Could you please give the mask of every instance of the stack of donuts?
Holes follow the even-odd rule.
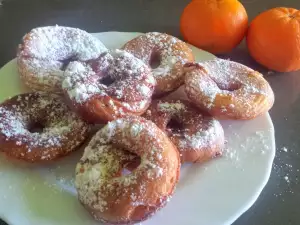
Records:
[[[92,136],[85,148],[81,160],[77,163],[75,184],[79,200],[95,219],[111,224],[130,224],[139,222],[148,218],[164,206],[173,194],[179,177],[181,163],[203,163],[221,155],[224,147],[224,131],[218,119],[250,120],[266,112],[273,106],[274,95],[270,86],[260,73],[238,63],[218,58],[196,63],[192,51],[186,43],[170,35],[154,32],[143,34],[125,44],[121,49],[108,49],[96,38],[81,29],[57,26],[35,28],[25,35],[18,49],[17,62],[20,78],[32,92],[18,95],[7,100],[0,105],[0,150],[10,158],[36,163],[42,163],[62,157],[76,150]],[[170,100],[169,94],[183,87],[185,97]],[[103,124],[103,128],[94,133],[90,132],[97,124]]]

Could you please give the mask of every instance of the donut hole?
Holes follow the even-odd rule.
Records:
[[[125,176],[132,173],[136,168],[138,168],[141,163],[141,159],[140,157],[136,155],[134,159],[125,163],[124,166],[121,171],[121,175],[124,176]]]
[[[226,83],[228,84],[224,83],[220,83],[216,82],[217,85],[220,90],[233,91],[235,91],[241,88],[241,84],[237,83],[228,83],[230,84]]]
[[[38,122],[34,122],[30,124],[29,124],[28,128],[27,128],[30,133],[43,133],[43,131],[45,127],[42,123]]]
[[[66,59],[60,60],[59,60],[62,64],[61,68],[59,68],[63,71],[66,69],[70,62],[77,61],[78,59],[78,57],[76,56],[72,56]]]
[[[166,130],[172,133],[180,133],[180,131],[184,129],[182,122],[181,122],[176,118],[172,117],[168,122],[166,126]]]
[[[106,76],[102,78],[99,80],[99,83],[104,85],[107,86],[111,86],[116,80],[116,79],[110,76]]]
[[[161,56],[157,51],[153,51],[150,57],[150,59],[149,64],[152,69],[155,69],[159,67],[161,63]]]
[[[124,176],[131,174],[132,172],[132,171],[126,168],[123,168],[121,172],[121,175],[123,176],[126,175]]]

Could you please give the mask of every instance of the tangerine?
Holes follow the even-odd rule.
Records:
[[[269,69],[281,72],[288,72],[298,70],[300,69],[300,11],[293,8],[277,7],[266,11],[257,16],[250,24],[246,39],[250,55],[259,63],[263,65]]]
[[[248,18],[247,13],[243,5],[237,0],[194,0],[187,5],[182,14],[180,22],[181,33],[186,41],[195,46],[212,53],[225,53],[230,51],[240,43],[246,34],[248,26]]]

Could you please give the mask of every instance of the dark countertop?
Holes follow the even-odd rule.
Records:
[[[15,57],[15,50],[22,36],[33,27],[56,24],[76,27],[84,29],[90,32],[113,31],[138,31],[142,32],[151,31],[166,32],[180,37],[179,28],[179,17],[184,7],[189,1],[185,0],[69,0],[4,0],[0,9],[0,67]],[[243,63],[264,73],[274,90],[276,98],[275,104],[270,113],[275,127],[277,151],[270,180],[257,201],[249,210],[236,221],[233,225],[295,225],[300,224],[299,204],[300,200],[300,188],[298,179],[300,166],[300,140],[297,135],[300,128],[300,72],[281,74],[268,71],[255,63],[249,56],[243,43],[231,53],[224,57]],[[246,8],[251,19],[260,12],[273,7],[279,6],[300,7],[300,0],[241,0]]]

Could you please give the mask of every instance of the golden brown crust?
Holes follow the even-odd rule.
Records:
[[[167,34],[154,32],[150,32],[140,36],[126,43],[123,47],[123,49],[131,53],[137,57],[141,59],[148,65],[156,68],[152,69],[153,74],[157,82],[157,84],[154,95],[156,96],[162,96],[174,90],[184,83],[184,75],[183,66],[185,62],[194,62],[194,57],[192,51],[186,43],[172,36]],[[158,65],[153,65],[154,60],[158,62]]]
[[[95,135],[85,150],[84,154],[76,168],[76,186],[80,201],[96,220],[100,220],[112,224],[132,224],[146,219],[152,215],[158,210],[164,206],[173,193],[179,177],[180,164],[180,160],[178,152],[175,147],[163,131],[162,131],[153,123],[141,117],[130,116],[110,122]],[[141,160],[140,165],[129,174],[120,176],[119,172],[125,167],[122,159],[126,159],[128,152],[138,155]]]
[[[40,93],[30,93],[16,96],[6,101],[0,105],[0,150],[10,157],[33,163],[49,161],[59,158],[77,149],[88,136],[89,132],[89,126],[85,123],[66,107],[65,103],[59,97],[52,95]],[[37,128],[41,129],[38,131],[31,130]]]
[[[82,104],[74,104],[74,102],[71,102],[76,112],[86,121],[90,123],[96,124],[100,124],[130,115],[134,115],[138,116],[143,114],[147,109],[151,103],[151,99],[146,100],[138,102],[121,102],[108,96],[103,97],[101,96],[95,96]]]
[[[235,62],[221,59],[215,59],[196,64],[186,64],[185,92],[192,103],[219,119],[232,119],[247,120],[252,119],[266,112],[273,106],[274,100],[274,94],[270,86],[261,74],[245,66]]]
[[[181,158],[181,163],[188,162],[204,162],[221,155],[224,147],[224,132],[220,123],[213,118],[202,111],[198,110],[187,101],[183,100],[159,100],[152,103],[145,115],[145,118],[152,121],[161,129],[166,133],[177,148],[179,150]]]

